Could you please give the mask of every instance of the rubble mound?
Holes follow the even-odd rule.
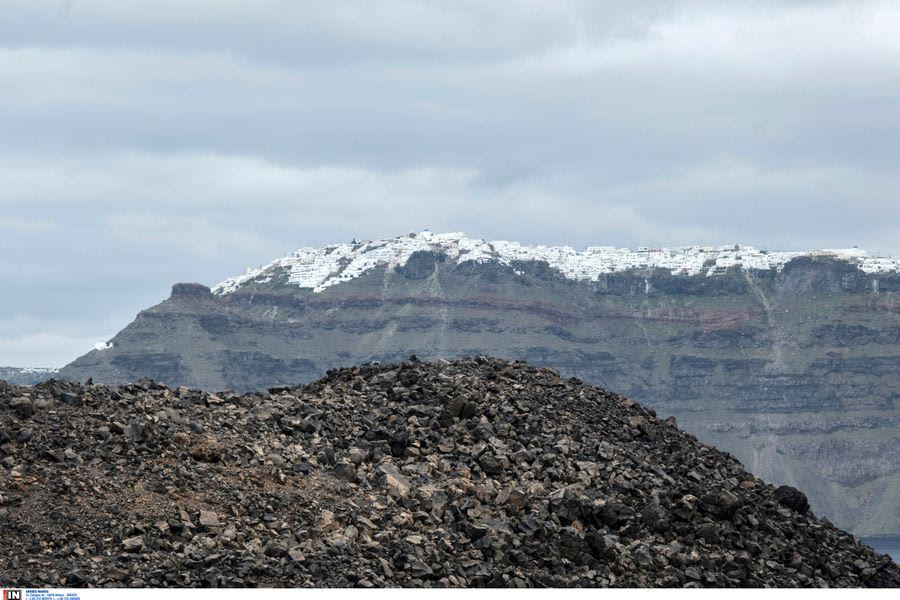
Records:
[[[424,364],[412,357],[402,364],[370,365],[333,371],[307,386],[273,388],[264,394],[209,393],[143,381],[117,388],[52,381],[29,388],[0,384],[0,524],[8,550],[0,554],[0,585],[5,587],[154,586],[900,586],[900,567],[809,511],[804,494],[792,488],[775,488],[751,475],[734,457],[707,446],[633,401],[542,367],[481,357]]]

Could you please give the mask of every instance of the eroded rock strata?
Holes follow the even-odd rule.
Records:
[[[62,370],[61,377],[114,384],[150,377],[177,386],[250,391],[317,380],[330,368],[373,361],[395,362],[412,353],[429,360],[481,354],[527,360],[611,389],[678,418],[680,425],[706,442],[733,453],[754,473],[770,481],[805,489],[814,510],[859,535],[900,535],[900,274],[866,273],[848,262],[824,257],[797,257],[779,271],[730,269],[721,275],[682,276],[659,270],[605,273],[595,281],[573,281],[544,261],[476,262],[424,251],[413,253],[402,267],[373,266],[352,279],[316,292],[291,283],[292,271],[284,267],[246,281],[231,293],[216,295],[200,285],[176,285],[170,298],[145,311],[111,340],[110,347],[88,353]]]

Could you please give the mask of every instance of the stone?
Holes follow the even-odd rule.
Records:
[[[717,526],[713,523],[702,523],[697,529],[697,536],[710,544],[717,543],[720,539]]]
[[[295,547],[288,550],[288,555],[291,560],[295,562],[305,562],[305,556],[299,547]]]
[[[70,571],[66,576],[65,583],[67,587],[77,588],[83,586],[85,582],[85,576],[81,572],[77,571]]]
[[[409,495],[411,489],[411,485],[408,479],[398,471],[395,465],[387,463],[379,466],[379,470],[383,477],[384,482],[392,496],[399,497],[404,497]]]
[[[513,512],[519,512],[525,508],[527,501],[527,497],[520,489],[510,489],[508,497],[507,504]]]
[[[782,506],[801,514],[807,513],[810,507],[806,495],[794,487],[784,485],[777,488],[772,497]]]
[[[208,463],[214,463],[219,461],[221,457],[222,448],[216,438],[207,434],[202,440],[195,444],[190,449],[190,455],[196,460]]]
[[[397,431],[391,435],[390,444],[391,452],[393,456],[398,457],[403,455],[409,442],[409,437],[407,431]]]
[[[741,504],[739,497],[730,491],[723,489],[717,489],[709,492],[700,497],[700,506],[706,511],[719,518],[730,518]]]
[[[59,400],[64,403],[68,404],[72,406],[81,406],[83,402],[82,396],[78,394],[66,392],[62,392],[59,396]]]
[[[640,515],[640,519],[643,524],[651,530],[656,531],[664,531],[668,525],[665,511],[663,509],[658,498],[654,497],[651,501],[646,504],[641,511]]]
[[[336,477],[351,482],[355,482],[357,479],[357,474],[356,470],[352,464],[347,462],[341,462],[333,467],[332,471]]]
[[[461,416],[466,403],[464,399],[459,397],[452,400],[448,406],[448,411],[450,415],[457,418]]]
[[[367,451],[356,447],[354,447],[349,450],[348,454],[350,461],[354,464],[358,465],[365,461],[367,457],[368,453]]]
[[[34,414],[34,407],[30,399],[23,397],[18,397],[10,401],[9,405],[18,419],[28,419]]]
[[[200,510],[199,517],[198,521],[201,527],[209,529],[219,527],[220,525],[217,514],[214,511]]]
[[[479,464],[481,468],[487,475],[496,476],[503,474],[503,467],[498,459],[492,454],[484,454],[479,459]]]
[[[150,438],[151,434],[151,427],[149,423],[142,418],[134,418],[131,422],[125,429],[124,432],[125,437],[131,441],[138,444],[147,442]]]
[[[122,544],[125,552],[134,553],[142,551],[144,548],[144,542],[142,536],[134,536],[123,540]]]

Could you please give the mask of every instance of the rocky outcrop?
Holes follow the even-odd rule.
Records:
[[[172,385],[245,391],[314,380],[333,367],[375,361],[398,361],[413,351],[424,360],[486,354],[550,365],[564,374],[613,389],[678,418],[680,424],[703,440],[735,454],[754,472],[772,482],[805,489],[814,510],[860,535],[900,534],[900,406],[900,345],[896,344],[900,325],[900,276],[867,274],[844,261],[808,256],[788,263],[782,272],[732,270],[717,276],[679,276],[661,270],[609,273],[592,282],[572,281],[544,262],[455,261],[439,253],[421,251],[397,269],[372,268],[356,278],[315,293],[288,284],[288,272],[274,272],[225,295],[210,295],[198,287],[177,286],[171,298],[143,312],[112,340],[113,347],[84,355],[62,371],[66,378],[123,384],[149,375]]]
[[[7,587],[166,586],[544,586],[900,586],[900,567],[812,513],[801,490],[770,485],[747,471],[733,456],[704,445],[652,411],[624,397],[524,363],[482,358],[424,364],[413,357],[402,363],[340,369],[307,386],[281,386],[255,394],[209,393],[145,381],[116,388],[51,381],[32,388],[0,387],[0,527],[16,548],[0,554],[0,585]]]
[[[212,294],[210,288],[202,284],[196,283],[178,283],[173,285],[171,293],[172,297],[182,297],[205,298],[210,297]]]

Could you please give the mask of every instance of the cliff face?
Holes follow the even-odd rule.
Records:
[[[457,264],[438,254],[420,251],[398,269],[374,268],[357,278],[315,294],[288,284],[287,272],[218,297],[197,286],[176,286],[170,299],[143,312],[112,340],[113,348],[84,355],[62,371],[63,377],[115,384],[150,376],[169,384],[246,391],[278,384],[311,381],[333,367],[372,361],[397,361],[413,353],[424,359],[484,354],[550,365],[565,374],[612,389],[676,417],[689,432],[735,454],[759,477],[809,490],[814,510],[860,535],[900,533],[900,367],[900,277],[896,275],[869,275],[842,261],[804,257],[790,262],[782,272],[733,270],[721,276],[673,276],[661,271],[612,273],[591,282],[574,282],[542,262]]]

